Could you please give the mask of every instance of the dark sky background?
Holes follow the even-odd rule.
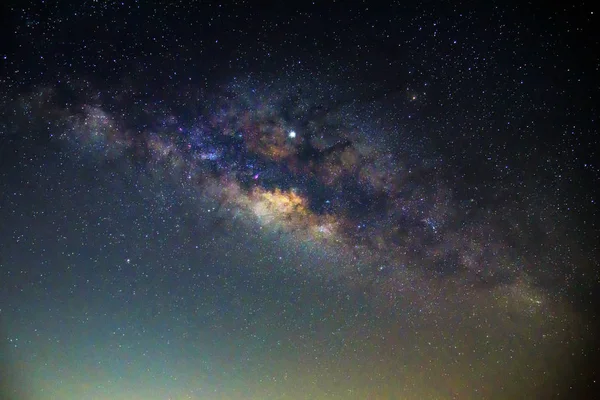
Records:
[[[600,176],[598,122],[600,52],[597,15],[591,3],[554,7],[547,4],[426,2],[379,5],[372,2],[274,2],[270,7],[252,2],[12,1],[3,3],[0,55],[0,399],[483,399],[582,398],[598,391],[598,242],[598,185]]]

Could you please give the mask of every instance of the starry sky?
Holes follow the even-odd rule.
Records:
[[[67,1],[10,1],[3,5],[0,52],[0,399],[180,400],[221,399],[487,399],[580,398],[597,389],[599,254],[598,186],[600,177],[598,123],[600,50],[596,16],[590,3],[562,7],[504,2],[391,2],[384,6],[371,2],[311,1],[258,5],[253,2]]]

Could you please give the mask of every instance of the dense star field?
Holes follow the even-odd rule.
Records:
[[[410,5],[324,2],[263,8],[244,3],[62,2],[10,3],[4,6],[0,77],[0,399],[455,399],[578,398],[597,389],[597,361],[598,215],[598,69],[600,53],[592,8],[582,4],[565,9],[505,4],[464,7],[442,2]]]

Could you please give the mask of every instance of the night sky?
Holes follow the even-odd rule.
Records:
[[[504,2],[399,2],[385,6],[369,1],[274,2],[269,8],[250,2],[10,1],[2,6],[0,57],[0,399],[118,400],[291,399],[573,399],[598,390],[598,330],[600,141],[598,137],[600,53],[599,19],[591,3],[560,7]]]

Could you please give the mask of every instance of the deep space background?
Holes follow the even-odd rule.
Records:
[[[591,3],[553,4],[510,2],[303,2],[11,1],[3,3],[0,48],[0,399],[514,399],[584,398],[598,390],[598,211],[600,167],[598,121],[600,52],[597,13]]]

